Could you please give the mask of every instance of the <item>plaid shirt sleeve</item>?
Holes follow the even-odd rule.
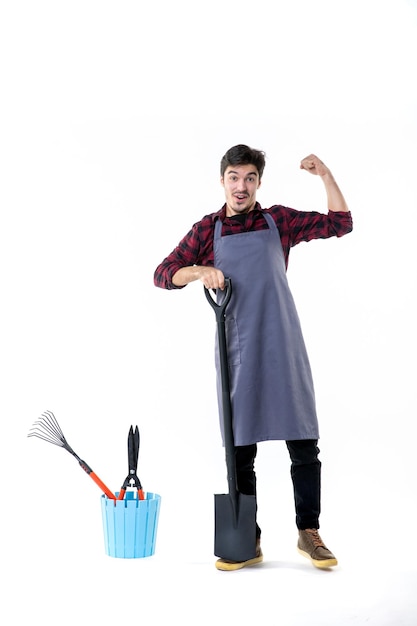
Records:
[[[203,217],[201,221],[195,223],[191,229],[183,238],[170,254],[159,264],[154,273],[154,282],[155,286],[170,290],[184,288],[173,285],[172,278],[177,271],[183,267],[195,265],[214,265],[214,254],[213,247],[214,227],[215,221],[220,212]]]
[[[302,241],[306,242],[316,239],[326,239],[334,236],[340,237],[352,231],[353,226],[351,212],[334,212],[330,211],[326,214],[313,211],[300,211],[290,208],[278,205],[266,210],[272,215],[279,231],[285,259],[286,267],[288,266],[288,261],[290,249]]]
[[[319,238],[340,237],[352,231],[352,220],[350,212],[331,212],[324,214],[317,212],[304,212],[279,205],[263,210],[257,202],[255,209],[248,214],[244,224],[233,219],[225,218],[225,206],[218,212],[205,216],[201,221],[196,223],[173,251],[165,258],[155,271],[154,276],[154,285],[166,289],[175,289],[184,288],[175,286],[172,282],[173,275],[182,267],[196,265],[214,266],[213,238],[215,221],[220,218],[223,222],[222,231],[223,236],[232,235],[237,233],[264,229],[269,228],[263,215],[264,211],[270,213],[279,231],[286,267],[288,263],[290,248],[301,242]]]

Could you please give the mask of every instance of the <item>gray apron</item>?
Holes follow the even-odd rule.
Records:
[[[310,366],[295,305],[288,285],[284,257],[279,232],[271,216],[263,213],[270,229],[225,236],[221,235],[222,223],[220,219],[215,223],[214,238],[214,263],[232,283],[232,298],[226,310],[226,334],[227,340],[234,437],[235,445],[240,446],[268,440],[318,439],[319,435],[315,404],[314,389]],[[221,431],[223,436],[223,421],[220,367],[217,340],[216,351],[217,389]],[[218,302],[224,296],[219,289],[217,294]]]

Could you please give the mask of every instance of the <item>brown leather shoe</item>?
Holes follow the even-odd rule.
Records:
[[[263,562],[263,556],[262,551],[260,545],[260,539],[257,539],[256,546],[256,556],[252,559],[243,562],[229,561],[220,558],[215,562],[215,566],[218,570],[227,571],[232,571],[244,568],[245,567],[259,563]]]
[[[337,560],[330,550],[326,547],[319,534],[317,529],[307,529],[305,530],[299,530],[298,548],[298,552],[307,558],[310,559],[315,567],[323,569],[332,567],[338,564]]]

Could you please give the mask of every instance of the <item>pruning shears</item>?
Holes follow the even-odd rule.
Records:
[[[129,487],[137,489],[137,498],[144,501],[145,497],[141,483],[137,475],[137,470],[140,442],[140,438],[138,426],[136,426],[134,431],[132,425],[129,430],[128,439],[128,468],[129,472],[121,488],[117,498],[119,500],[123,499],[126,491]]]

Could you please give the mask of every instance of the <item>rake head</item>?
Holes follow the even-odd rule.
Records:
[[[45,411],[38,420],[35,421],[28,434],[28,437],[36,437],[50,443],[66,449],[71,452],[73,452],[65,438],[65,437],[54,415],[51,411]]]

